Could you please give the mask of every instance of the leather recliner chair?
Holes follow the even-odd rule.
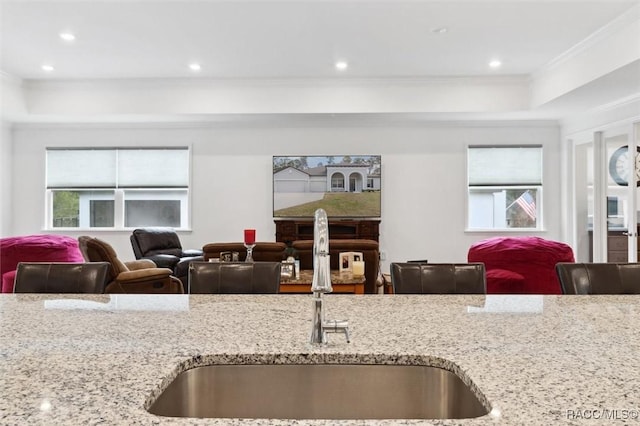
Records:
[[[165,268],[157,268],[153,261],[145,259],[129,262],[122,262],[117,256],[112,246],[104,241],[87,236],[80,236],[78,240],[80,249],[87,262],[108,262],[110,265],[105,289],[105,293],[157,293],[184,294],[184,288],[182,282],[172,275],[171,269]]]
[[[172,228],[158,227],[145,228],[135,229],[130,237],[132,246],[136,259],[148,259],[153,261],[157,267],[171,269],[174,276],[181,280],[185,289],[187,285],[188,275],[188,268],[191,261],[203,261],[203,254],[202,250],[194,249],[183,250],[178,234]]]

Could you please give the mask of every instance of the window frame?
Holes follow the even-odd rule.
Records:
[[[127,186],[111,188],[97,187],[76,187],[72,186],[55,188],[47,188],[48,172],[45,172],[45,219],[44,231],[55,231],[130,231],[139,227],[125,227],[125,193],[134,193],[138,191],[177,192],[184,192],[184,197],[180,199],[180,226],[173,228],[179,231],[191,231],[191,205],[192,183],[192,149],[190,145],[182,145],[180,146],[120,146],[88,147],[84,146],[76,147],[45,147],[45,164],[47,160],[47,151],[52,150],[109,150],[187,150],[187,187],[179,187],[162,186],[156,187]],[[55,191],[108,191],[113,192],[114,210],[114,227],[92,227],[88,226],[68,227],[53,227],[54,213],[54,195]]]
[[[507,144],[503,145],[489,144],[484,145],[480,144],[466,145],[466,172],[465,223],[465,232],[492,233],[500,233],[545,232],[544,219],[544,144]],[[470,161],[469,150],[475,148],[540,148],[540,183],[524,182],[514,182],[507,184],[482,184],[472,185],[469,183]],[[489,191],[493,190],[497,192],[501,190],[518,190],[535,189],[536,193],[535,201],[536,205],[536,227],[471,227],[471,195],[475,192]]]
[[[332,192],[337,192],[338,190],[345,191],[346,186],[345,185],[345,176],[340,173],[335,173],[331,178],[331,188]],[[334,182],[336,182],[341,185],[335,185]],[[340,180],[340,182],[336,181]]]

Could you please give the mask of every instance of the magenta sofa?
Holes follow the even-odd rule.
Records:
[[[82,263],[84,259],[79,249],[77,240],[68,236],[60,235],[30,235],[26,236],[10,237],[0,239],[0,274],[2,277],[2,293],[12,293],[14,284],[15,275],[15,271],[19,262],[59,262]]]
[[[563,243],[536,237],[495,237],[480,241],[472,245],[468,252],[468,262],[481,262],[485,264],[487,283],[487,294],[561,294],[561,286],[555,270],[556,263],[563,262],[574,262],[574,256],[571,247]]]

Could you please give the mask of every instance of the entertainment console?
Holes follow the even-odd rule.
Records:
[[[379,219],[374,220],[362,219],[347,220],[329,219],[329,235],[330,239],[366,239],[379,241]],[[313,220],[294,220],[279,219],[274,220],[276,228],[275,238],[277,242],[283,242],[301,240],[313,240],[314,228]]]

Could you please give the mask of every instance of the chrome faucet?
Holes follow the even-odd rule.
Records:
[[[311,289],[313,293],[313,326],[311,336],[311,344],[327,344],[327,333],[344,333],[346,340],[349,343],[348,322],[344,320],[339,320],[325,321],[323,309],[323,294],[332,292],[330,268],[328,219],[324,209],[317,209],[314,216],[313,274],[312,285]]]

